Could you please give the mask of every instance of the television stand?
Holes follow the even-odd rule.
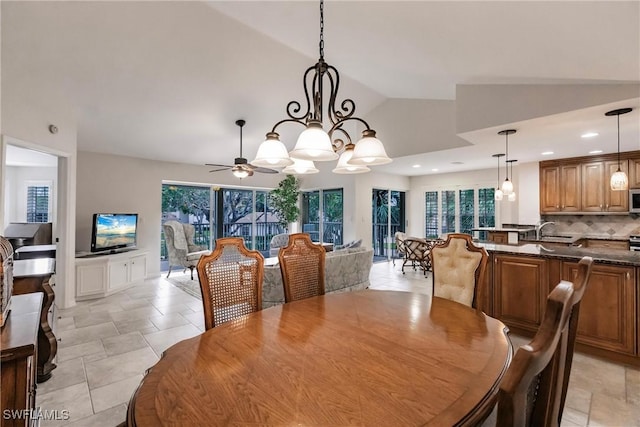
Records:
[[[87,253],[76,254],[76,301],[104,297],[144,281],[147,277],[147,263],[148,251],[136,249],[111,254],[107,253]]]

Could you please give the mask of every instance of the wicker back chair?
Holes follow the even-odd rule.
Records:
[[[562,382],[561,399],[560,397],[558,412],[558,424],[560,424],[563,412],[568,386],[574,351],[579,319],[580,304],[586,290],[592,269],[593,261],[592,257],[583,257],[579,262],[576,276],[573,280],[573,293],[571,314],[569,320],[569,324],[567,332],[567,347],[564,374]]]
[[[325,256],[325,249],[320,245],[314,244],[307,233],[298,233],[289,235],[289,241],[287,246],[281,249],[278,255],[282,278],[286,303],[320,295],[324,295],[325,291],[324,276]]]
[[[498,395],[497,427],[558,426],[557,414],[554,410],[560,399],[560,382],[564,375],[567,330],[572,306],[573,287],[571,282],[561,281],[548,296],[544,317],[536,334],[529,344],[521,346],[516,353],[501,383]]]
[[[433,277],[433,295],[455,301],[474,308],[478,307],[478,301],[483,301],[485,291],[485,272],[488,256],[486,250],[473,244],[471,235],[463,233],[450,233],[444,242],[439,242],[434,245],[429,252]]]
[[[217,239],[215,249],[210,255],[202,256],[199,261],[197,267],[203,302],[206,330],[210,329],[228,321],[247,314],[262,310],[262,289],[264,269],[264,258],[260,252],[247,249],[242,238],[228,237]]]

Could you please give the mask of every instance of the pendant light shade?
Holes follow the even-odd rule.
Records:
[[[320,122],[316,121],[310,121],[305,129],[299,136],[293,151],[289,153],[289,157],[306,160],[315,161],[330,161],[338,158],[338,154],[334,150],[329,135],[324,131]]]
[[[371,165],[380,165],[388,163],[392,161],[387,155],[382,142],[376,138],[376,133],[372,130],[365,130],[363,133],[363,138],[356,143],[350,163],[356,165],[363,165],[367,166]]]
[[[314,174],[320,172],[315,166],[313,161],[301,159],[293,158],[293,164],[286,167],[282,170],[283,173],[288,174],[294,174],[298,175],[307,174]]]
[[[510,181],[511,187],[512,185],[512,190],[508,195],[508,201],[512,202],[517,200],[516,199],[516,193],[513,189],[513,183],[514,182]],[[511,178],[513,179],[513,163],[518,161],[516,160],[511,159],[506,162],[510,171]]]
[[[289,158],[286,147],[279,139],[279,135],[275,132],[271,132],[267,134],[266,139],[259,147],[255,158],[251,163],[256,166],[271,168],[276,167],[285,167],[293,164],[293,160]]]
[[[621,170],[620,163],[620,115],[628,113],[632,111],[632,108],[621,108],[623,109],[618,109],[607,112],[604,116],[617,116],[617,145],[618,163],[618,167],[617,171],[613,173],[610,180],[610,184],[611,190],[616,191],[622,191],[628,189],[628,178],[626,173]]]
[[[355,165],[350,162],[353,155],[354,149],[354,144],[348,144],[345,148],[344,152],[340,156],[338,162],[337,167],[331,171],[338,174],[350,174],[365,173],[370,171],[369,167],[362,165]]]
[[[502,153],[499,154],[495,154],[491,157],[493,157],[497,158],[497,164],[498,162],[497,171],[497,176],[498,174],[497,182],[497,186],[494,192],[494,198],[497,202],[503,200],[504,195],[502,190],[500,188],[500,178],[499,174],[500,170],[500,158],[506,155]]]
[[[509,180],[508,165],[509,160],[508,155],[508,136],[517,132],[515,129],[509,129],[498,132],[499,135],[505,135],[506,141],[505,139],[505,143],[506,163],[505,164],[506,176],[501,188],[502,188],[503,195],[509,196],[508,195],[513,192],[513,183]]]

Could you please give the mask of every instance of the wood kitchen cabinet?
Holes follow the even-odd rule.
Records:
[[[577,342],[586,345],[597,348],[631,355],[635,354],[637,331],[635,302],[636,298],[636,276],[634,267],[610,265],[594,264],[586,292],[581,303],[577,335]],[[562,279],[572,281],[577,276],[578,262],[563,262]]]
[[[628,169],[628,164],[627,160],[621,160],[619,164],[617,160],[606,160],[586,163],[582,165],[582,206],[581,211],[586,212],[628,212],[628,191],[611,191],[610,182],[610,178],[612,174],[618,170],[618,166],[626,173]]]
[[[628,164],[629,172],[628,176],[629,180],[629,188],[640,188],[640,157],[633,157],[628,160]]]
[[[497,244],[508,244],[508,232],[489,231],[488,234],[488,240]]]
[[[497,254],[493,257],[493,315],[502,321],[516,333],[523,331],[533,333],[537,330],[541,320],[546,302],[549,285],[547,263],[546,259],[511,255]]]
[[[611,190],[610,181],[611,176],[618,170],[618,162],[616,161],[605,161],[605,173],[604,192],[605,212],[629,212],[629,200],[628,191],[626,190],[617,191]],[[621,170],[628,174],[628,166],[629,162],[626,160],[621,160],[619,166]]]
[[[552,164],[540,167],[540,211],[544,213],[561,212],[578,212],[581,208],[581,164]]]

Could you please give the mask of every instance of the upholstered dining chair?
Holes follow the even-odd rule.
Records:
[[[168,257],[169,267],[167,278],[169,277],[173,266],[179,266],[190,269],[191,277],[193,281],[193,272],[201,256],[210,253],[206,247],[194,244],[195,228],[192,224],[182,223],[175,221],[166,221],[163,226]]]
[[[247,249],[242,238],[232,237],[216,239],[216,246],[212,254],[201,257],[197,265],[199,279],[202,295],[206,331],[223,323],[244,315],[261,310],[262,306],[262,289],[264,270],[264,258],[260,252]]]
[[[280,250],[278,256],[282,277],[285,299],[285,303],[291,302],[319,295],[324,295],[325,291],[324,275],[325,259],[326,250],[321,246],[312,242],[309,235],[305,233],[297,233],[289,235],[288,245]]]
[[[546,427],[559,425],[557,409],[561,393],[559,385],[564,376],[566,341],[574,291],[571,282],[561,281],[548,296],[545,313],[537,333],[529,344],[521,346],[517,351],[500,385],[497,401],[497,427]]]
[[[488,256],[486,250],[473,244],[471,235],[462,233],[450,233],[444,241],[438,242],[431,247],[429,254],[433,276],[433,295],[455,301],[474,308],[478,307],[478,301],[482,301],[485,291],[485,272]]]
[[[591,273],[593,262],[593,258],[585,256],[579,261],[576,275],[572,282],[574,291],[572,301],[571,314],[569,320],[569,325],[567,331],[567,345],[564,374],[562,380],[562,388],[558,411],[558,425],[560,424],[563,412],[571,370],[579,319],[580,305],[588,284]]]

